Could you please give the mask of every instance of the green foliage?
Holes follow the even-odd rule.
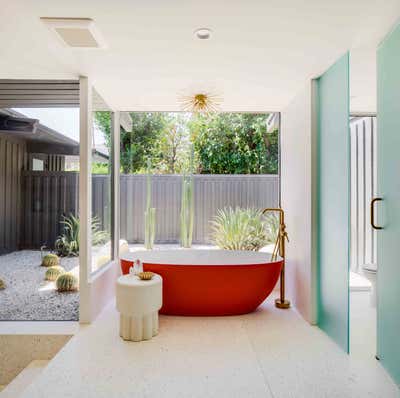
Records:
[[[5,282],[1,279],[0,280],[0,290],[4,290],[6,287],[6,286]]]
[[[109,164],[107,163],[92,162],[92,174],[102,174],[106,175],[109,174],[110,170],[109,169]]]
[[[190,154],[190,135],[188,125],[190,114],[170,113],[166,115],[166,123],[152,154],[153,163],[157,172],[161,174],[169,174],[182,173],[189,168]]]
[[[72,214],[68,216],[62,216],[62,220],[60,222],[63,226],[63,232],[61,236],[57,238],[55,245],[55,249],[58,255],[63,256],[79,256],[79,244],[80,224],[80,220]],[[91,226],[92,230],[92,244],[95,246],[105,243],[109,238],[108,232],[100,229],[100,223],[97,217],[93,217]]]
[[[50,281],[55,281],[58,277],[64,273],[65,273],[65,269],[63,267],[59,266],[50,266],[46,271],[45,276],[45,280]]]
[[[59,292],[64,292],[77,291],[79,286],[79,282],[77,277],[71,273],[62,273],[56,280],[56,287]]]
[[[190,145],[194,144],[194,169],[196,173],[211,174],[278,174],[278,168],[279,135],[277,131],[267,135],[266,128],[267,114],[231,113],[206,114],[172,113],[130,112],[134,129],[130,132],[126,132],[121,127],[121,168],[123,173],[143,173],[146,169],[146,159],[151,158],[153,162],[153,169],[159,173],[183,173],[188,167],[190,152]],[[95,119],[97,127],[104,133],[106,142],[110,144],[110,114],[106,112],[95,112]],[[104,167],[99,164],[93,172],[105,171]]]
[[[59,258],[57,255],[53,254],[48,254],[44,256],[42,260],[42,266],[47,267],[57,266],[59,263]]]
[[[146,163],[147,159],[152,157],[155,145],[162,134],[167,122],[166,119],[166,115],[162,113],[130,113],[133,126],[132,133],[121,133],[121,144],[123,149],[122,166],[124,173],[133,172],[137,172],[146,168]]]
[[[101,245],[105,243],[110,239],[110,234],[106,231],[102,230],[101,231],[99,218],[96,216],[92,218],[91,227],[91,229],[92,245],[97,246]]]
[[[111,113],[107,111],[96,111],[94,114],[94,122],[96,127],[101,131],[102,131],[105,139],[106,144],[108,148],[111,148]]]
[[[268,220],[263,217],[260,210],[249,208],[236,208],[235,209],[229,208],[219,209],[212,222],[213,235],[212,236],[214,242],[219,248],[229,250],[246,250],[257,251],[268,244],[272,242],[271,236],[268,232],[269,224]]]
[[[224,114],[195,115],[190,124],[192,138],[199,163],[199,172],[207,174],[276,174],[278,170],[278,133],[266,134],[266,121],[269,114],[257,114],[223,113]]]

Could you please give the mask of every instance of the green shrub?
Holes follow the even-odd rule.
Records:
[[[59,266],[50,266],[46,271],[45,276],[45,280],[50,281],[55,281],[58,277],[64,273],[65,273],[65,269],[63,267]]]
[[[1,279],[0,280],[0,290],[2,290],[6,288],[5,282]]]
[[[60,222],[63,226],[63,232],[61,236],[57,238],[55,245],[55,249],[58,255],[65,257],[68,256],[78,256],[79,254],[80,219],[71,214],[68,216],[64,216]],[[100,229],[100,223],[98,217],[93,217],[91,225],[92,233],[92,243],[94,246],[104,244],[109,238],[108,232]]]
[[[232,209],[231,207],[218,210],[217,214],[212,221],[212,240],[219,248],[229,250],[246,250],[257,251],[266,245],[274,241],[277,236],[273,237],[272,231],[275,228],[268,219],[263,216],[260,210],[249,208],[238,208]]]
[[[56,287],[59,292],[63,292],[76,291],[78,290],[79,283],[77,277],[71,273],[64,273],[59,276],[56,280]]]
[[[43,257],[41,265],[45,267],[50,267],[59,265],[59,258],[57,255],[53,254],[48,254]]]

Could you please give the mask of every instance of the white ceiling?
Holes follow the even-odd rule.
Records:
[[[179,96],[201,90],[212,90],[223,98],[222,110],[252,111],[281,110],[310,77],[316,77],[348,49],[352,50],[352,85],[351,94],[353,111],[371,111],[375,110],[375,50],[378,43],[391,28],[400,15],[400,0],[241,0],[196,0],[61,0],[0,0],[2,19],[0,26],[0,78],[72,78],[83,74],[92,78],[99,92],[112,108],[123,110],[179,110]],[[75,49],[63,47],[38,18],[43,17],[89,17],[94,19],[108,46],[106,49]],[[194,39],[193,30],[204,26],[213,29],[213,38],[207,42]]]

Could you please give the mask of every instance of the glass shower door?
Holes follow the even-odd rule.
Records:
[[[377,312],[377,354],[382,364],[392,376],[396,382],[400,385],[400,346],[399,342],[400,320],[400,263],[398,254],[400,239],[400,101],[400,24],[386,38],[379,47],[377,57],[378,65],[378,193],[383,200],[375,203],[375,213],[377,213],[377,219],[373,221],[384,229],[378,230],[378,259],[377,292],[378,297]]]
[[[348,353],[349,347],[349,281],[350,195],[350,146],[349,123],[349,57],[347,53],[333,65],[316,81],[317,85],[316,103],[317,121],[317,201],[318,205],[317,218],[317,260],[318,268],[317,289],[318,311],[318,326],[324,331]]]

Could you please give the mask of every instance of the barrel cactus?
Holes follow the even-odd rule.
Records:
[[[47,267],[58,266],[59,264],[59,258],[57,255],[53,254],[48,254],[44,256],[42,260],[42,266]]]
[[[65,273],[65,269],[63,267],[59,266],[50,266],[46,271],[45,276],[45,280],[50,281],[54,281],[61,275]]]
[[[56,287],[59,292],[63,292],[76,291],[78,290],[78,278],[74,275],[71,273],[65,273],[61,275],[56,279]]]
[[[4,281],[1,279],[0,280],[0,290],[6,289],[5,288],[6,286]]]

